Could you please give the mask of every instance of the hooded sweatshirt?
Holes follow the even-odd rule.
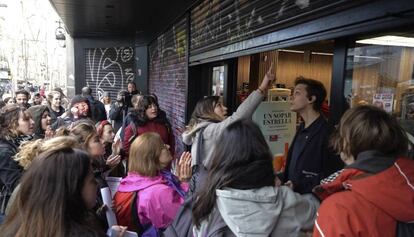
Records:
[[[321,199],[325,199],[318,211],[318,217],[315,223],[314,234],[315,237],[324,236],[396,236],[396,231],[397,221],[402,222],[414,222],[414,161],[404,158],[397,158],[387,157],[376,151],[366,151],[359,154],[355,162],[347,167],[331,182],[316,187],[314,191]]]
[[[118,192],[132,192],[139,191],[137,201],[137,209],[140,222],[143,225],[150,223],[157,228],[160,229],[166,228],[173,220],[179,207],[184,201],[180,194],[167,184],[168,182],[163,176],[159,175],[152,177],[142,176],[136,173],[129,172],[127,177],[122,179],[118,188]],[[186,191],[188,190],[188,183],[181,183],[181,188]]]
[[[222,121],[217,123],[211,122],[206,121],[198,123],[192,130],[186,131],[182,134],[183,142],[187,145],[198,144],[198,133],[202,127],[206,127],[203,133],[203,148],[200,154],[204,158],[200,161],[207,167],[211,159],[214,149],[214,145],[226,127],[235,122],[242,119],[251,119],[252,115],[256,109],[263,99],[263,95],[257,91],[253,91],[247,98],[238,108],[233,114]],[[197,146],[193,145],[191,149],[192,159],[192,166],[196,165],[197,155]]]
[[[41,125],[42,116],[45,111],[49,111],[49,108],[45,105],[38,105],[28,108],[28,111],[31,115],[34,122],[34,132],[35,136],[34,137],[35,139],[44,138],[45,132],[42,128]]]
[[[272,236],[295,237],[300,235],[300,231],[312,229],[313,223],[316,217],[316,213],[319,203],[314,196],[310,194],[301,196],[285,186],[279,187],[274,187],[268,186],[263,188],[246,190],[232,189],[216,190],[217,198],[216,203],[216,207],[207,219],[201,223],[200,229],[193,228],[193,232],[196,237],[203,237],[216,236],[217,230],[226,226],[230,229],[234,236],[241,237],[265,237]],[[230,236],[228,234],[223,236]]]

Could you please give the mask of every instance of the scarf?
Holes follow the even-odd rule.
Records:
[[[13,138],[9,138],[8,140],[12,142],[16,147],[18,147],[23,143],[27,141],[29,141],[33,139],[35,137],[32,135],[20,135],[20,136]]]
[[[167,182],[168,186],[169,186],[175,190],[180,196],[184,198],[186,194],[186,193],[182,188],[178,179],[174,174],[172,174],[170,170],[164,169],[160,171],[161,176],[163,176]]]

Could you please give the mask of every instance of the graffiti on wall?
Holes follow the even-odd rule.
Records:
[[[157,37],[156,48],[155,50],[150,50],[150,61],[154,61],[156,57],[163,64],[169,63],[164,60],[171,55],[177,55],[179,61],[185,60],[185,56],[187,44],[186,35],[186,30],[179,27],[173,26],[171,30],[168,32]]]
[[[257,36],[257,32],[263,32],[279,24],[283,24],[303,14],[311,14],[312,10],[325,7],[330,4],[338,4],[349,0],[271,0],[264,1],[250,0],[252,1],[244,0],[224,1],[216,0],[205,0],[191,11],[191,49],[196,49],[204,47],[211,47],[220,42],[233,43]]]
[[[134,64],[134,51],[132,47],[114,47],[110,48],[98,48],[86,49],[86,69],[85,73],[86,85],[91,88],[96,98],[101,99],[104,93],[105,92],[109,92],[111,97],[115,98],[117,93],[121,90],[126,89],[128,82],[134,81],[134,72],[133,68]]]
[[[160,36],[153,42],[149,46],[149,53],[150,57],[149,64],[149,92],[157,94],[159,103],[161,109],[165,111],[172,127],[176,142],[175,156],[178,157],[185,150],[181,138],[181,134],[185,127],[186,88],[187,82],[187,63],[186,59],[187,49],[187,26],[185,18],[176,24],[169,30]]]

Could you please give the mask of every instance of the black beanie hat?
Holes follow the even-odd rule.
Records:
[[[83,102],[87,103],[89,106],[88,100],[87,98],[82,96],[83,95],[76,95],[72,98],[70,106],[71,109],[75,104]]]

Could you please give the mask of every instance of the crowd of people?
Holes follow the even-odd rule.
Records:
[[[30,95],[24,91],[17,91],[15,98],[6,98],[0,110],[0,232],[2,236],[111,236],[113,228],[121,237],[128,230],[143,236],[195,236],[200,237],[255,236],[403,236],[411,231],[414,218],[414,162],[406,156],[409,146],[405,132],[394,118],[381,109],[367,105],[355,107],[347,111],[336,128],[330,126],[320,111],[327,92],[321,82],[301,77],[296,80],[291,107],[302,119],[288,152],[285,172],[276,174],[272,164],[273,156],[260,129],[250,118],[262,101],[275,78],[270,68],[258,88],[247,97],[231,116],[220,97],[208,95],[197,103],[182,138],[184,143],[192,148],[176,157],[174,135],[166,113],[159,107],[157,95],[142,95],[133,83],[128,84],[128,91],[120,91],[114,103],[105,92],[102,102],[94,98],[91,88],[84,87],[81,94],[69,99],[58,88],[49,93],[45,105],[40,99],[32,98],[33,104],[28,103]],[[107,176],[122,177],[110,207],[104,204],[100,189],[108,186]],[[120,226],[110,227],[105,212],[112,209]]]

